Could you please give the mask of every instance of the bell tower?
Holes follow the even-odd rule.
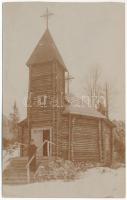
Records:
[[[47,28],[41,39],[39,41],[36,47],[27,62],[27,65],[29,69],[29,85],[28,98],[27,113],[28,125],[29,135],[29,139],[33,138],[38,146],[46,139],[53,143],[52,147],[47,148],[43,149],[43,156],[60,156],[61,140],[61,115],[64,108],[65,90],[65,73],[67,70],[63,60],[57,48],[48,28],[48,21],[47,24]]]

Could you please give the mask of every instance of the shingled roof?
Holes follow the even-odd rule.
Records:
[[[27,64],[27,66],[34,64],[38,64],[43,63],[49,61],[57,60],[64,68],[67,71],[66,67],[62,58],[59,52],[51,35],[48,29],[47,29],[42,37],[39,41],[36,47],[28,60],[26,64]]]

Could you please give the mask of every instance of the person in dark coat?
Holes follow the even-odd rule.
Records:
[[[30,144],[28,148],[28,152],[29,160],[33,157],[34,154],[34,157],[32,161],[31,160],[30,169],[31,171],[35,171],[36,169],[36,154],[37,146],[35,144],[33,138],[30,142]]]

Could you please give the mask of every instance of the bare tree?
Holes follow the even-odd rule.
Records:
[[[104,84],[101,79],[101,70],[98,68],[94,68],[96,69],[93,69],[90,73],[86,82],[86,85],[84,89],[85,89],[86,93],[88,96],[90,100],[90,104],[89,106],[97,110],[108,117],[108,110],[109,94],[109,88],[108,83],[106,83]]]

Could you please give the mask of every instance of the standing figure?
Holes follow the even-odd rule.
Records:
[[[31,139],[30,144],[28,148],[28,152],[29,160],[34,156],[34,157],[30,164],[30,169],[31,171],[35,171],[36,169],[36,154],[37,146],[35,144],[33,139]]]

